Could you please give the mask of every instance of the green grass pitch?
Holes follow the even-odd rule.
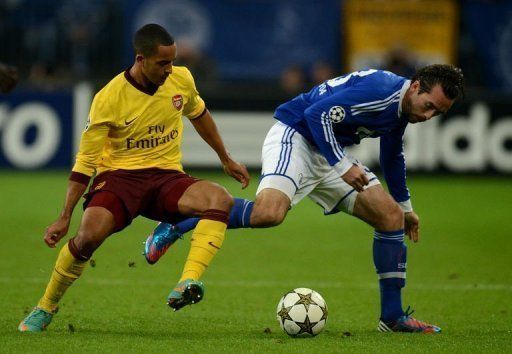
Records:
[[[408,178],[415,208],[421,219],[421,241],[417,244],[409,243],[407,287],[404,292],[404,305],[411,304],[418,318],[438,324],[444,329],[441,335],[383,334],[376,331],[379,310],[378,289],[371,256],[372,230],[360,221],[342,214],[325,217],[315,204],[306,200],[291,210],[285,222],[279,227],[270,229],[230,230],[223,247],[204,276],[206,291],[204,302],[173,313],[165,304],[166,296],[179,277],[189,246],[189,238],[178,242],[157,265],[146,265],[141,253],[142,242],[155,223],[140,217],[127,229],[109,239],[94,255],[95,266],[87,268],[82,277],[70,289],[61,303],[60,311],[47,331],[41,334],[19,334],[16,329],[19,322],[36,303],[43,292],[58,251],[47,248],[42,241],[43,230],[60,212],[67,182],[67,172],[20,173],[0,171],[0,226],[2,243],[0,250],[0,353],[163,352],[213,353],[220,352],[319,352],[509,352],[512,348],[512,242],[511,230],[512,186],[507,178],[418,176]],[[275,308],[282,294],[295,287],[310,287],[322,294],[330,309],[326,328],[318,337],[306,339],[291,339],[281,331],[275,317]],[[197,176],[214,180],[226,186],[234,195],[252,198],[257,184],[256,174],[249,189],[244,192],[228,178],[219,174],[200,172]],[[79,206],[75,213],[70,234],[75,232],[81,211]]]

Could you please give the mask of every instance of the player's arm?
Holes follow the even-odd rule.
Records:
[[[417,242],[419,238],[419,218],[413,210],[409,191],[406,184],[406,168],[403,150],[403,135],[406,127],[401,128],[380,137],[380,164],[390,193],[400,206],[404,213],[405,217],[405,232],[412,241]]]
[[[58,219],[46,229],[44,240],[49,247],[54,248],[60,239],[61,239],[67,234],[73,211],[77,203],[87,188],[87,185],[71,180],[69,180],[63,209]]]
[[[209,111],[205,108],[201,115],[194,119],[190,119],[195,129],[201,137],[217,154],[221,162],[226,173],[241,183],[243,189],[247,187],[249,183],[250,177],[245,166],[233,160],[226,149],[223,141],[216,125]]]
[[[328,162],[340,175],[343,180],[359,192],[362,192],[369,181],[363,169],[356,165],[352,164],[346,156],[344,150],[335,138],[332,123],[332,119],[329,114],[330,110],[334,107],[342,107],[346,116],[350,114],[349,109],[339,105],[339,97],[332,96],[312,105],[305,111],[305,115],[307,123],[314,139],[321,152]]]
[[[186,80],[185,82],[188,86],[188,100],[183,109],[183,114],[189,118],[196,130],[205,142],[207,142],[217,154],[223,166],[225,172],[229,175],[234,178],[242,184],[242,188],[246,188],[249,183],[250,177],[245,166],[233,160],[230,156],[225,147],[216,125],[210,113],[206,108],[204,102],[197,91],[194,80],[190,72],[186,69]]]
[[[87,126],[82,136],[78,153],[76,157],[76,161],[69,179],[65,200],[63,208],[57,220],[46,229],[44,240],[47,245],[52,248],[67,234],[73,211],[80,198],[84,194],[91,177],[94,173],[101,159],[103,148],[108,137],[109,130],[108,117],[110,117],[109,108],[104,102],[95,98],[92,105]]]

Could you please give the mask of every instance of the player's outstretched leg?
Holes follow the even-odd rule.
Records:
[[[19,324],[18,329],[23,332],[39,332],[45,329],[50,323],[54,315],[57,311],[59,303],[67,290],[81,275],[87,264],[89,259],[93,253],[110,234],[114,228],[115,224],[113,215],[104,208],[101,207],[87,207],[82,218],[80,228],[76,236],[68,241],[62,248],[59,254],[50,279],[43,296],[40,300],[36,308]],[[95,197],[102,196],[100,191]],[[89,204],[89,206],[94,202],[94,198]]]
[[[157,226],[144,242],[144,255],[148,264],[153,264],[157,262],[177,240],[189,231],[194,229],[200,220],[200,218],[188,218],[176,224],[160,223]],[[228,224],[228,229],[246,228],[250,227],[250,218],[254,203],[248,200],[235,197],[233,206],[230,213]]]
[[[73,247],[71,239],[61,250],[57,259],[53,272],[43,297],[40,300],[37,306],[18,326],[19,331],[24,332],[39,332],[44,330],[50,323],[54,315],[58,309],[58,303],[68,288],[82,273],[87,263],[87,260],[79,259],[73,255],[70,249]]]
[[[373,258],[379,281],[381,308],[380,320],[378,330],[384,332],[404,332],[437,333],[441,331],[439,327],[420,321],[412,317],[411,312],[402,310],[401,291],[405,286],[407,257],[407,248],[404,242],[404,214],[398,204],[383,189],[379,184],[368,188],[363,192],[357,194],[354,207],[353,214],[374,227]]]
[[[399,230],[392,232],[374,231],[373,257],[379,279],[379,283],[381,296],[381,317],[377,329],[382,332],[407,332],[430,333],[441,333],[441,328],[416,319],[410,315],[414,311],[409,311],[409,307],[405,312],[402,310],[401,297],[401,289],[405,286],[406,268],[406,260],[407,248],[404,242],[404,230]]]
[[[204,284],[198,280],[202,275],[222,245],[224,240],[227,227],[228,217],[228,213],[221,210],[209,209],[204,212],[191,237],[191,247],[184,268],[182,275],[178,283],[171,292],[168,298],[168,305],[176,311],[187,305],[192,305],[202,300],[204,296]]]

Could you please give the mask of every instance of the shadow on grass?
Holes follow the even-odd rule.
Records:
[[[51,330],[43,335],[51,336],[56,335],[61,336],[66,335],[73,336],[92,336],[98,338],[111,336],[118,337],[141,338],[153,340],[195,340],[199,341],[207,339],[216,340],[238,341],[251,339],[276,341],[284,343],[303,340],[306,341],[311,337],[291,337],[286,334],[279,328],[262,328],[261,330],[249,329],[235,329],[231,327],[220,326],[216,326],[205,331],[205,327],[199,330],[192,328],[171,328],[165,329],[159,328],[155,329],[145,328],[108,328],[104,327],[92,328],[88,327],[82,328],[76,328],[73,333],[62,328]],[[316,338],[322,340],[350,340],[370,337],[375,334],[382,335],[373,330],[352,332],[333,329],[322,331]]]

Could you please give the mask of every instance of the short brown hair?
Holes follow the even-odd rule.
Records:
[[[157,24],[147,24],[139,29],[135,34],[133,40],[133,46],[135,50],[135,54],[141,54],[146,57],[149,57],[153,55],[157,52],[157,47],[161,45],[168,46],[174,44],[174,40],[172,36],[161,26]]]
[[[452,65],[442,64],[433,64],[419,69],[412,78],[412,82],[419,81],[420,85],[419,93],[427,92],[428,93],[431,91],[432,87],[438,84],[441,85],[444,94],[450,99],[455,99],[460,95],[464,96],[463,79],[462,70]]]

